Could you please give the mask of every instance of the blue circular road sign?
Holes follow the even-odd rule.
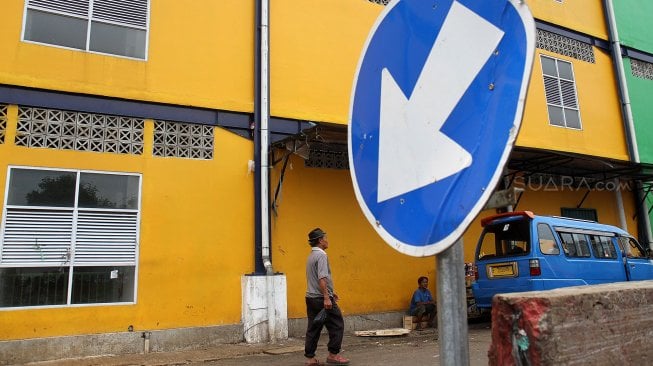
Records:
[[[352,92],[349,127],[349,160],[355,194],[366,217],[384,240],[400,252],[414,256],[424,256],[436,254],[451,246],[462,234],[487,201],[498,181],[516,138],[522,117],[527,86],[532,66],[535,43],[535,28],[533,19],[525,4],[517,0],[398,0],[390,3],[384,10],[371,31],[361,56]]]

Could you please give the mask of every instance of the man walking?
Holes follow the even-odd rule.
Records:
[[[306,266],[307,288],[306,296],[307,318],[308,319],[305,346],[306,365],[321,365],[315,355],[322,327],[326,326],[329,336],[328,348],[329,354],[325,362],[329,365],[349,365],[349,360],[339,355],[343,338],[344,328],[344,320],[337,304],[338,297],[334,289],[328,258],[325,251],[329,245],[326,234],[323,230],[317,228],[308,233],[308,240],[312,250],[308,257]],[[316,321],[316,317],[323,308],[328,313],[324,322]]]

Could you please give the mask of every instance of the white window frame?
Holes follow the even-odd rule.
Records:
[[[575,75],[572,62],[546,55],[540,53],[540,61],[545,58],[555,61],[557,76],[545,75],[543,62],[540,62],[542,74],[545,100],[547,107],[547,114],[549,125],[551,126],[576,130],[583,130],[582,117],[580,111],[580,107],[577,89],[577,85],[575,79]],[[568,106],[564,106],[564,99],[561,85],[561,81],[569,82],[573,84],[573,96],[576,107]],[[547,94],[546,83],[545,79],[547,77],[555,79],[557,83],[557,96],[560,100],[560,104],[550,102],[549,97]],[[563,114],[564,125],[554,124],[552,121],[548,108],[550,106],[562,108]],[[568,126],[564,112],[564,110],[572,110],[578,112],[579,127],[572,127]],[[572,79],[567,79],[560,77],[558,70],[558,63],[567,63],[571,66]]]
[[[70,50],[81,51],[90,53],[117,57],[141,61],[147,61],[149,53],[150,17],[151,0],[147,0],[146,23],[145,27],[140,27],[128,24],[118,22],[114,22],[103,19],[97,19],[92,16],[94,0],[89,0],[88,15],[84,17],[77,15],[55,10],[32,6],[28,6],[29,0],[24,0],[24,7],[22,24],[21,37],[21,42],[43,45]],[[30,40],[25,38],[26,25],[28,9],[85,20],[87,21],[86,42],[85,49],[74,48],[51,43],[47,43]],[[122,27],[143,30],[145,31],[144,58],[141,58],[90,50],[90,41],[93,21],[105,24],[114,25]]]
[[[60,168],[8,165],[7,172],[0,230],[0,268],[16,268],[27,267],[31,268],[42,267],[46,268],[57,267],[56,263],[51,262],[43,263],[34,262],[14,263],[2,263],[2,257],[6,227],[7,213],[8,208],[31,209],[35,211],[39,210],[48,209],[65,211],[72,210],[72,220],[71,241],[68,251],[69,255],[66,266],[61,263],[61,267],[68,267],[68,285],[65,304],[61,304],[26,306],[0,307],[0,311],[28,309],[74,307],[121,305],[133,305],[137,303],[138,287],[138,279],[140,244],[140,234],[142,203],[142,192],[143,178],[141,173],[85,170]],[[80,208],[78,204],[80,179],[81,173],[129,176],[139,177],[137,209],[121,209],[81,208],[82,212],[88,211],[127,212],[136,213],[135,234],[133,293],[133,301],[101,303],[72,303],[73,276],[75,267],[112,266],[119,266],[130,267],[132,263],[98,262],[75,264],[75,257],[76,233]],[[76,173],[75,200],[72,208],[57,208],[46,206],[8,206],[9,186],[12,169],[39,170]]]

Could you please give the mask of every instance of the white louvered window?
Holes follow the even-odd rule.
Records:
[[[7,192],[2,219],[0,242],[0,307],[19,307],[103,303],[135,302],[135,284],[138,250],[140,211],[140,175],[114,173],[10,167]]]
[[[569,62],[541,55],[541,60],[545,92],[549,121],[550,125],[565,127],[575,129],[581,129],[581,120],[573,69],[573,65]]]
[[[142,59],[146,59],[148,27],[149,0],[25,0],[25,22],[23,32],[23,40],[83,50]]]

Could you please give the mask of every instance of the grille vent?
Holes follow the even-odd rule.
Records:
[[[643,61],[634,59],[631,58],[631,67],[632,75],[636,77],[651,80],[653,80],[653,63]]]
[[[153,154],[155,156],[188,158],[209,160],[213,159],[214,143],[214,130],[212,126],[156,120],[155,120]]]
[[[332,145],[331,148],[316,146],[312,146],[309,150],[309,157],[305,161],[305,166],[313,168],[342,169],[349,169],[349,160],[347,151],[342,151],[334,150]]]
[[[144,120],[142,119],[96,114],[20,106],[15,144],[19,146],[49,148],[67,150],[102,152],[142,155],[143,149]]]
[[[567,37],[557,34],[539,29],[537,29],[537,48],[574,58],[586,62],[595,63],[595,57],[593,47],[589,44]]]
[[[7,126],[7,115],[8,109],[7,105],[1,104],[0,105],[0,144],[3,144],[5,139]]]

